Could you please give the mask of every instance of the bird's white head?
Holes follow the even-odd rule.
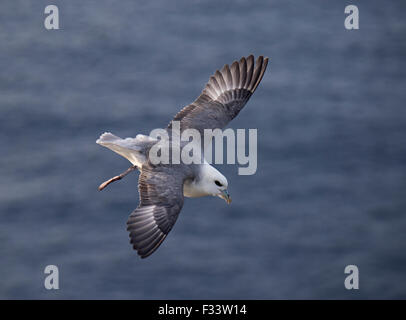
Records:
[[[201,179],[200,183],[202,187],[207,195],[217,196],[223,199],[229,204],[231,203],[231,198],[229,195],[227,190],[228,184],[226,177],[223,175],[216,169],[210,165],[202,165],[202,172]]]

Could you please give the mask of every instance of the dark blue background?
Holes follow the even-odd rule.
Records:
[[[106,1],[54,1],[14,0],[0,2],[0,298],[110,298],[141,299],[334,298],[405,298],[406,290],[406,150],[406,90],[406,34],[405,3],[401,1],[174,1]],[[236,166],[217,166],[228,178],[233,202],[229,207],[219,198],[188,199],[174,228],[159,250],[146,260],[140,260],[130,247],[125,226],[127,216],[138,204],[137,179],[135,174],[99,193],[96,188],[102,181],[126,169],[130,163],[94,142],[103,131],[110,131],[123,137],[149,133],[151,129],[164,126],[179,109],[195,99],[212,73],[223,65],[250,53],[270,56],[270,65],[261,84],[247,106],[231,124],[232,128],[258,128],[258,172],[252,176],[238,176]],[[60,291],[46,291],[43,285],[43,270],[48,263],[58,265],[60,272]],[[344,9],[347,4],[357,4],[360,12],[360,30],[350,32],[344,28]],[[349,291],[344,288],[344,267],[355,263],[360,269],[360,291]],[[44,28],[44,7],[56,3],[60,11],[60,31],[49,31]]]

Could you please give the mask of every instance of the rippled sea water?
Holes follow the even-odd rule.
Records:
[[[44,28],[44,8],[50,1],[15,0],[0,2],[0,298],[39,299],[84,298],[101,299],[191,299],[406,298],[406,292],[406,90],[406,26],[404,1],[359,1],[360,30],[347,31],[344,27],[344,1],[188,1],[68,1],[54,0],[60,11],[60,30],[49,31]],[[151,129],[165,126],[178,110],[195,99],[212,73],[223,65],[251,53],[270,57],[269,67],[259,88],[231,127],[258,129],[258,170],[254,176],[238,176],[237,166],[217,166],[228,178],[233,202],[229,207],[219,198],[187,199],[177,223],[159,250],[146,260],[141,260],[130,247],[125,226],[126,218],[138,204],[137,175],[133,174],[102,192],[96,190],[100,182],[125,170],[129,164],[125,159],[94,143],[100,134],[107,130],[123,137],[149,133]],[[46,291],[43,285],[45,265],[57,264],[60,274],[60,291]],[[360,291],[349,291],[344,288],[344,267],[350,264],[358,265],[360,272]]]

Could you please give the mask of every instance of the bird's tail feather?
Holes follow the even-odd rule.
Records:
[[[127,138],[123,139],[109,132],[104,132],[100,137],[96,142],[96,143],[101,145],[117,153],[122,156],[128,160],[134,165],[141,168],[142,164],[146,161],[145,148],[146,144],[151,143],[154,139],[148,136],[142,135],[137,135],[136,138]]]

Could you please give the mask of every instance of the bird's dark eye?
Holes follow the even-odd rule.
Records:
[[[216,185],[221,187],[223,185],[217,180],[215,180],[215,183]]]

